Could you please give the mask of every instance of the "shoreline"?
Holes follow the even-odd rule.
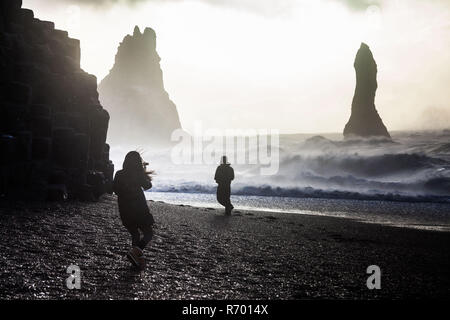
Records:
[[[0,230],[3,240],[0,246],[2,269],[0,273],[0,299],[326,299],[385,299],[450,298],[450,233],[383,226],[333,217],[239,210],[231,216],[225,216],[221,210],[154,202],[148,204],[156,221],[155,236],[145,254],[147,266],[143,272],[136,272],[124,257],[130,245],[130,239],[118,216],[116,196],[104,196],[98,203],[69,202],[65,203],[11,202],[0,201]],[[79,265],[82,273],[82,290],[72,290],[65,288],[66,268],[71,264]],[[382,271],[381,290],[369,290],[366,286],[368,265],[379,265]]]
[[[419,224],[405,224],[389,223],[374,221],[367,220],[346,216],[339,216],[331,214],[328,212],[322,213],[315,211],[306,211],[302,210],[296,211],[292,210],[286,210],[286,211],[274,209],[254,208],[249,207],[239,208],[234,208],[233,212],[238,213],[246,212],[263,213],[285,214],[300,215],[304,215],[312,217],[326,217],[349,220],[355,222],[367,224],[372,224],[389,227],[398,228],[405,228],[410,229],[427,231],[446,232],[450,232],[450,227],[448,226],[427,225]],[[159,200],[158,201],[148,200],[146,201],[151,202],[157,202],[165,204],[172,205],[202,209],[207,209],[211,207],[207,205],[203,206],[199,205],[195,206],[191,205],[187,205],[172,203]],[[223,209],[219,207],[213,207],[213,209],[221,211]]]
[[[394,227],[436,231],[443,232],[450,232],[450,216],[444,219],[441,215],[447,208],[450,213],[450,204],[445,203],[431,204],[427,202],[417,203],[394,202],[379,200],[362,200],[340,199],[314,198],[289,198],[294,201],[299,207],[295,209],[267,208],[263,208],[254,206],[242,205],[238,200],[235,210],[242,211],[250,211],[272,213],[282,213],[304,215],[332,217],[336,217],[364,223],[377,224]],[[146,192],[147,201],[158,201],[169,204],[205,208],[224,209],[221,205],[216,202],[215,194],[156,192]],[[231,198],[233,203],[240,198],[246,202],[254,198],[279,199],[276,197],[252,196],[239,197],[233,194]],[[419,207],[414,214],[414,216],[402,213],[397,215],[397,211],[404,210],[406,206],[410,210]],[[206,199],[202,202],[198,201],[197,196],[206,196],[212,199]],[[388,205],[390,209],[379,210],[377,207]],[[431,212],[427,210],[436,206],[441,208]],[[310,202],[310,205],[302,206],[300,205],[306,202]],[[172,195],[180,195],[178,199],[170,196]],[[434,219],[430,219],[430,213],[435,215]],[[439,219],[436,216],[437,212],[441,212]],[[416,221],[413,219],[421,217]],[[192,200],[188,198],[194,196]],[[287,199],[283,197],[282,200]]]

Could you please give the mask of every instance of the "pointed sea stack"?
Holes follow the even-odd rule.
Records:
[[[139,144],[144,147],[165,145],[169,143],[171,134],[175,129],[181,128],[179,118],[175,104],[171,101],[164,87],[162,71],[160,67],[160,58],[156,50],[156,35],[153,29],[147,27],[142,34],[136,25],[132,36],[128,34],[120,44],[115,59],[115,63],[109,74],[102,80],[99,86],[100,101],[107,105],[111,116],[110,129],[108,133],[108,139],[113,143],[134,145]]]
[[[352,104],[351,115],[349,120],[344,129],[344,137],[348,138],[353,136],[366,137],[370,137],[377,136],[391,138],[377,111],[374,102],[377,85],[377,65],[369,48],[365,43],[361,43],[360,49],[358,51],[355,59],[354,66],[356,73],[356,85],[355,92]]]

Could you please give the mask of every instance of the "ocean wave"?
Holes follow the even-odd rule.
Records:
[[[419,173],[425,170],[436,169],[450,169],[449,162],[439,158],[435,158],[422,154],[410,154],[404,153],[396,154],[366,155],[361,155],[357,153],[351,154],[324,153],[316,155],[297,155],[284,157],[280,163],[280,173],[293,172],[305,172],[310,171],[320,175],[329,176],[347,174],[360,177],[377,177],[402,176]]]
[[[390,201],[413,202],[431,202],[450,203],[450,195],[441,195],[424,193],[420,194],[391,192],[387,192],[382,190],[373,190],[366,192],[360,192],[347,190],[329,189],[321,189],[310,187],[301,187],[285,188],[276,186],[264,185],[258,186],[241,186],[232,188],[232,195],[256,196],[271,197],[313,198],[338,199],[365,200],[377,200]],[[184,183],[180,185],[162,186],[156,186],[152,191],[161,192],[186,193],[199,193],[214,194],[216,191],[216,186],[212,185],[204,185]],[[429,181],[435,185],[442,185],[442,181]],[[445,181],[446,185],[450,184],[450,179]]]
[[[370,137],[366,138],[362,137],[356,137],[350,138],[343,140],[332,140],[320,135],[316,135],[309,138],[304,141],[302,145],[303,148],[315,148],[319,147],[322,148],[325,146],[346,147],[361,146],[384,146],[388,145],[399,144],[397,142],[391,139],[384,137]]]
[[[265,176],[261,174],[261,168],[267,166],[260,164],[240,164],[232,161],[236,177],[232,188],[234,194],[262,196],[303,197],[405,201],[448,202],[450,197],[450,157],[449,130],[432,132],[402,132],[392,134],[393,141],[382,138],[345,140],[339,135],[312,136],[306,139],[304,135],[292,135],[280,136],[279,169],[275,175]],[[150,157],[152,166],[159,174],[155,179],[155,191],[187,193],[215,193],[214,175],[215,165],[174,165],[168,154],[155,154]]]

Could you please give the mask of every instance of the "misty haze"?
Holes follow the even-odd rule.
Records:
[[[130,299],[161,300],[231,300],[354,299],[448,299],[450,295],[450,137],[450,2],[446,0],[167,0],[1,0],[0,9],[0,205],[1,260],[0,299]],[[176,315],[196,315],[216,309],[199,309],[195,302],[168,310]]]

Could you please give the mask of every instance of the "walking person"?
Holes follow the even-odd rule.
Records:
[[[217,190],[217,199],[219,203],[225,207],[225,212],[227,215],[231,215],[231,212],[234,207],[231,203],[230,197],[231,193],[231,181],[234,180],[234,171],[230,164],[227,160],[227,156],[222,156],[221,164],[217,168],[215,174],[215,178],[214,178],[218,185]]]
[[[118,171],[114,176],[113,191],[118,195],[118,202],[120,217],[124,226],[131,235],[132,247],[126,255],[133,265],[141,269],[145,266],[145,261],[143,258],[143,251],[153,236],[153,229],[154,219],[149,210],[143,190],[147,190],[152,187],[151,178],[152,171],[148,172],[145,167],[149,164],[143,161],[140,154],[136,151],[131,151],[126,156],[123,163],[123,169]]]

